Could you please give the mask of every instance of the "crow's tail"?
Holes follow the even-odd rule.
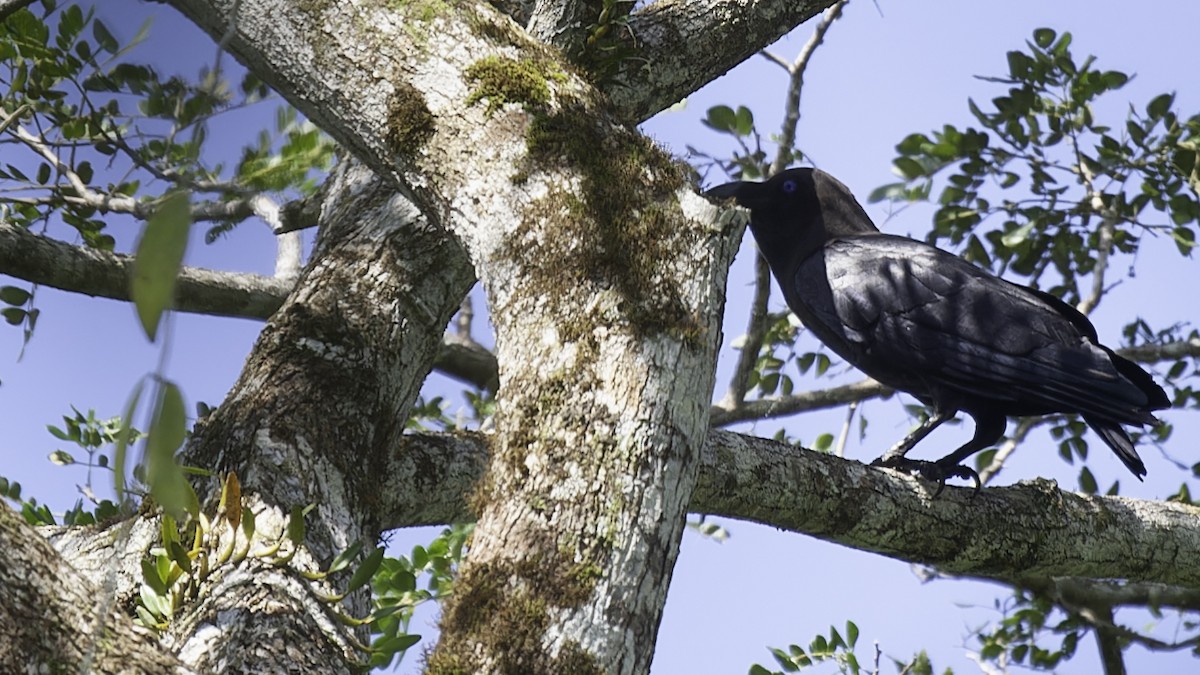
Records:
[[[1120,424],[1099,419],[1093,416],[1083,415],[1084,420],[1092,429],[1098,433],[1105,442],[1140,481],[1147,471],[1134,446],[1132,440]]]

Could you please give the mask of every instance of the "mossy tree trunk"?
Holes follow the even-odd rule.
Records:
[[[31,663],[135,672],[351,672],[362,668],[355,633],[339,625],[296,572],[318,568],[354,540],[375,541],[383,529],[462,516],[467,483],[477,532],[428,665],[432,672],[646,673],[687,508],[746,518],[957,573],[1037,587],[1067,574],[1196,587],[1200,546],[1193,506],[1065,494],[1045,482],[987,491],[973,500],[951,489],[937,501],[915,480],[759,439],[706,430],[726,270],[739,234],[696,194],[679,168],[630,126],[687,95],[830,2],[716,0],[655,3],[631,15],[602,17],[603,2],[534,2],[171,0],[355,154],[331,179],[320,244],[289,299],[266,327],[230,397],[198,427],[186,459],[217,471],[237,471],[261,532],[282,533],[291,509],[314,503],[301,552],[287,569],[248,558],[219,568],[158,640],[134,629],[126,617],[141,580],[140,562],[160,532],[151,512],[111,528],[57,532],[51,551],[11,512],[0,518],[0,647],[0,672],[25,671]],[[476,277],[483,283],[496,331],[501,384],[495,434],[402,437],[404,421],[433,360],[444,325]],[[497,6],[537,28],[536,40]],[[359,593],[347,609],[362,616],[366,598]]]
[[[473,497],[479,520],[471,554],[444,618],[443,639],[428,661],[434,672],[646,672],[706,432],[726,270],[736,249],[737,229],[717,226],[717,212],[694,193],[682,168],[630,128],[576,65],[532,38],[490,6],[482,3],[297,3],[292,6],[254,2],[231,3],[182,1],[175,4],[217,36],[236,26],[228,45],[239,57],[396,186],[433,221],[460,241],[484,286],[496,334],[500,374],[499,409],[491,465]]]

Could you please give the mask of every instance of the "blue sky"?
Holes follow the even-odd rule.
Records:
[[[807,76],[799,138],[811,161],[846,183],[860,198],[894,178],[890,168],[894,145],[908,133],[970,122],[966,98],[989,99],[1001,90],[972,76],[1003,74],[1007,50],[1021,47],[1037,26],[1072,31],[1074,55],[1097,54],[1100,66],[1137,75],[1112,101],[1112,112],[1122,117],[1127,101],[1142,105],[1155,94],[1175,90],[1180,111],[1200,112],[1200,90],[1195,79],[1195,27],[1200,24],[1200,8],[1190,0],[1168,0],[1132,10],[1128,3],[1026,0],[997,3],[931,1],[852,3],[817,55]],[[860,661],[868,662],[876,639],[884,655],[904,659],[926,647],[938,669],[979,672],[966,655],[969,630],[997,617],[992,601],[1009,595],[995,584],[955,581],[922,582],[906,564],[749,523],[724,522],[734,536],[722,545],[687,534],[666,609],[652,673],[744,673],[752,662],[773,665],[765,646],[806,645],[813,636],[852,619],[860,626]],[[0,472],[58,511],[74,503],[83,472],[51,466],[44,457],[61,444],[44,430],[73,404],[106,417],[118,414],[138,377],[154,368],[158,353],[145,339],[128,304],[40,289],[38,331],[19,364],[20,330],[0,327]],[[774,132],[781,116],[785,75],[778,67],[757,56],[688,99],[682,110],[664,113],[644,125],[648,133],[682,156],[687,144],[715,153],[727,148],[720,137],[698,124],[709,105],[748,105],[763,131]],[[219,402],[234,380],[262,324],[252,321],[177,315],[168,373],[181,384],[188,401]],[[1196,304],[1177,292],[1200,281],[1195,261],[1181,259],[1168,239],[1149,242],[1138,261],[1137,281],[1119,286],[1093,317],[1105,342],[1118,343],[1120,327],[1136,315],[1158,324],[1197,318]],[[119,37],[129,37],[147,14],[157,15],[149,40],[132,57],[190,76],[214,58],[213,42],[164,5],[108,0],[97,11]],[[270,273],[272,244],[267,228],[250,222],[216,245],[194,244],[188,254],[189,265]],[[1140,485],[1106,452],[1095,452],[1089,465],[1103,487],[1120,478],[1124,494],[1159,499],[1175,491],[1182,476],[1151,447],[1142,451],[1151,475]],[[1060,461],[1046,437],[1040,435],[1017,453],[999,480],[1003,483],[1042,476],[1074,488],[1078,471]],[[864,405],[872,424],[863,443],[852,437],[847,456],[868,462],[908,429],[898,398]],[[728,343],[744,326],[753,248],[744,246],[730,279],[727,325],[716,394],[720,398],[735,352]],[[909,208],[888,221],[884,205],[867,205],[867,210],[887,232],[922,235],[929,228],[929,211]],[[1153,655],[1136,648],[1131,653],[1130,672],[1182,672],[1195,667],[1190,657]],[[1166,413],[1177,428],[1171,453],[1190,464],[1199,434],[1193,413]],[[842,411],[781,421],[790,434],[807,439],[841,427]],[[262,119],[221,125],[221,152],[234,153],[271,119],[267,108]],[[958,445],[972,427],[968,423],[938,431],[914,454],[933,458]],[[1061,673],[1098,672],[1094,643],[1081,643],[1078,656]],[[790,61],[811,32],[804,25],[772,49]],[[396,533],[394,544],[402,551],[435,535],[437,528]],[[134,225],[117,223],[117,238],[128,246],[137,234]],[[414,631],[429,633],[434,617],[427,611],[414,622]],[[762,423],[745,430],[769,436],[779,423]],[[400,672],[417,672],[418,658],[409,658]],[[1145,615],[1126,620],[1142,628]]]

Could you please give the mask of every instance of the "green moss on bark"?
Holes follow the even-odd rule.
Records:
[[[550,622],[549,607],[576,607],[587,601],[594,588],[595,579],[564,558],[554,560],[490,563],[475,565],[468,568],[455,586],[459,589],[447,605],[441,624],[446,635],[471,635],[483,645],[487,652],[499,660],[493,665],[499,672],[528,675],[555,675],[565,673],[589,675],[603,672],[590,654],[574,643],[565,644],[556,656],[551,657],[545,649],[545,634]],[[471,644],[465,644],[445,636],[428,658],[425,671],[430,675],[454,675],[479,671],[478,655]],[[537,588],[540,594],[534,598],[525,589],[531,586]]]

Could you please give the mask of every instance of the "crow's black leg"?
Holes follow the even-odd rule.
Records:
[[[961,464],[964,459],[994,443],[1003,436],[1007,421],[1004,415],[984,414],[973,415],[977,424],[973,438],[955,451],[935,462],[908,459],[903,455],[918,441],[951,416],[951,414],[937,413],[872,464],[914,473],[939,485],[933,497],[935,498],[944,490],[946,479],[955,477],[973,480],[976,493],[981,487],[981,481],[976,471]]]
[[[914,429],[899,442],[871,464],[880,466],[896,466],[914,446],[940,425],[953,417],[957,411],[935,410],[933,415]]]
[[[1006,427],[1007,419],[1004,415],[990,413],[973,415],[977,426],[973,438],[955,451],[935,462],[941,475],[938,492],[939,494],[947,477],[969,478],[973,480],[976,492],[981,488],[981,481],[976,471],[962,464],[963,460],[979,451],[991,446],[1003,436]]]

